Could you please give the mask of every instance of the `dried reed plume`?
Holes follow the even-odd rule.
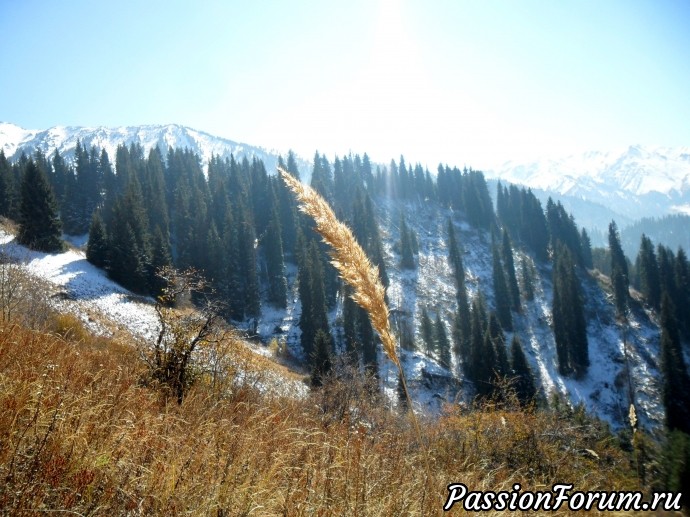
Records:
[[[379,335],[385,352],[402,373],[402,369],[396,350],[396,342],[390,328],[388,307],[385,301],[385,289],[380,280],[378,268],[372,264],[348,227],[337,219],[327,202],[312,188],[302,183],[279,166],[279,172],[287,185],[296,195],[300,204],[300,210],[313,218],[316,224],[316,230],[330,247],[331,262],[337,269],[342,279],[354,289],[352,299],[368,313],[373,327]]]
[[[388,307],[385,301],[385,289],[380,280],[378,269],[372,264],[348,227],[339,221],[326,201],[312,188],[302,183],[279,166],[278,168],[283,180],[296,195],[302,212],[312,217],[316,225],[316,230],[330,247],[331,262],[337,269],[342,279],[354,289],[352,299],[368,313],[372,325],[381,338],[384,351],[397,368],[411,414],[418,440],[422,443],[422,433],[414,411],[403,369],[396,351],[396,342],[390,328]],[[425,488],[433,475],[430,466],[429,449],[424,447],[424,458],[426,475]]]

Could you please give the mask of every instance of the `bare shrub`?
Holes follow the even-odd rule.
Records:
[[[31,328],[43,328],[50,312],[49,295],[50,288],[46,281],[31,275],[26,269],[22,261],[18,260],[0,247],[0,321],[21,323]]]
[[[223,326],[218,304],[211,299],[212,293],[199,273],[192,269],[181,271],[166,266],[159,271],[158,276],[164,281],[166,286],[157,300],[155,307],[160,328],[157,339],[152,347],[142,346],[142,356],[148,367],[150,379],[181,404],[183,399],[199,376],[205,371],[211,374],[215,387],[219,381],[223,364],[227,363],[227,354],[223,345],[228,338],[228,330]],[[192,307],[190,301],[193,296],[199,300],[198,307]],[[198,352],[203,351],[204,361],[199,361]]]

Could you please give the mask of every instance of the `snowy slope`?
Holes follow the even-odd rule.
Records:
[[[632,312],[630,328],[626,334],[627,352],[624,345],[623,332],[615,318],[613,305],[596,281],[588,276],[582,275],[591,366],[584,378],[577,380],[560,376],[557,369],[555,342],[550,326],[552,293],[551,268],[537,267],[538,281],[535,301],[524,304],[523,314],[513,314],[515,330],[546,397],[552,392],[560,393],[575,404],[582,403],[586,409],[617,428],[626,425],[629,406],[628,376],[626,366],[626,354],[640,422],[648,428],[657,428],[663,424],[664,414],[660,396],[658,357],[659,328],[644,312]],[[432,319],[439,310],[450,337],[452,316],[455,311],[455,288],[447,257],[445,220],[452,216],[463,251],[468,290],[471,297],[481,289],[489,309],[494,307],[490,237],[487,233],[470,228],[459,215],[432,203],[411,203],[401,206],[389,201],[379,200],[378,206],[391,285],[388,292],[392,312],[408,315],[410,321],[418,321],[423,307],[427,307]],[[394,267],[401,258],[392,251],[392,245],[399,237],[398,227],[400,210],[406,211],[408,224],[417,233],[420,249],[417,269],[413,272]],[[421,369],[455,377],[458,385],[463,383],[460,361],[453,356],[453,369],[449,372],[434,360],[416,352],[414,361],[405,361],[414,385],[424,385]],[[521,260],[533,260],[519,250],[515,250],[516,269]],[[471,387],[463,384],[460,395],[472,395]],[[420,330],[417,324],[414,329],[417,343],[421,342]],[[510,343],[513,334],[506,334],[506,344]],[[420,393],[421,397],[432,395]]]
[[[392,317],[408,325],[414,335],[418,351],[399,350],[417,410],[434,414],[440,411],[444,402],[472,401],[473,388],[463,377],[460,359],[453,354],[451,369],[441,366],[437,357],[424,355],[419,325],[421,310],[426,307],[432,319],[439,312],[451,340],[452,319],[456,309],[454,280],[448,262],[446,222],[451,216],[462,247],[468,293],[473,296],[481,290],[490,311],[496,306],[493,295],[491,239],[488,233],[471,228],[459,213],[428,202],[402,202],[379,198],[375,200],[390,284],[387,292]],[[623,331],[616,319],[612,303],[595,279],[581,274],[586,313],[591,367],[582,379],[564,378],[558,373],[555,342],[551,326],[552,280],[551,266],[537,266],[536,299],[525,304],[522,314],[513,314],[515,330],[523,345],[528,360],[546,399],[555,392],[576,405],[581,403],[589,412],[610,423],[614,429],[626,426],[629,407],[629,388],[631,384],[640,423],[651,430],[663,426],[664,414],[660,393],[658,358],[659,328],[644,311],[632,311],[631,324],[624,341]],[[301,310],[296,292],[295,271],[291,270],[287,276],[292,290],[287,311],[277,311],[263,305],[259,329],[264,339],[270,339],[277,327],[293,354],[300,357],[298,320]],[[400,257],[393,249],[399,238],[400,211],[405,213],[408,226],[416,233],[419,243],[418,267],[413,271],[399,269]],[[380,375],[384,391],[393,403],[397,400],[397,369],[379,350]],[[517,269],[522,260],[533,260],[521,250],[514,250]],[[329,315],[332,326],[340,315],[340,305]],[[513,333],[506,333],[506,345],[510,344]]]
[[[30,274],[46,280],[51,289],[44,294],[50,298],[52,305],[62,312],[68,312],[80,318],[85,327],[99,335],[112,335],[121,329],[144,343],[153,342],[159,331],[159,324],[151,298],[134,294],[110,280],[105,272],[86,261],[84,251],[74,250],[54,254],[32,251],[16,243],[12,235],[0,229],[0,254],[20,262]],[[262,372],[257,380],[246,376],[243,381],[252,382],[260,388],[283,395],[304,396],[308,390],[307,386],[293,379],[288,379],[272,371]],[[252,346],[248,345],[252,351],[265,355],[266,349],[262,345]]]
[[[268,171],[275,171],[279,153],[218,137],[176,124],[135,126],[111,128],[101,127],[58,126],[44,130],[27,130],[10,123],[0,123],[0,146],[8,159],[16,158],[23,152],[30,156],[37,148],[50,157],[56,149],[68,159],[72,157],[78,140],[88,149],[95,145],[98,149],[105,149],[112,163],[115,162],[116,147],[121,144],[128,146],[133,143],[139,143],[147,153],[152,148],[158,146],[165,155],[169,147],[188,149],[199,155],[204,167],[213,155],[229,157],[232,153],[237,160],[246,157],[250,160],[254,157],[262,160]]]
[[[524,164],[509,162],[498,168],[487,172],[487,176],[563,195],[572,196],[604,205],[612,210],[632,219],[675,213],[690,213],[690,147],[667,148],[655,147],[631,146],[627,148],[605,152],[590,152],[561,159],[536,162]]]

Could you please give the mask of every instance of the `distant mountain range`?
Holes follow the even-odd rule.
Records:
[[[228,157],[232,154],[238,160],[246,156],[250,161],[253,157],[261,159],[269,172],[274,171],[280,153],[218,137],[177,124],[133,126],[112,128],[100,127],[58,126],[43,130],[28,130],[10,123],[0,123],[0,146],[9,160],[25,152],[28,156],[38,149],[50,156],[56,149],[65,157],[69,159],[73,155],[78,139],[87,150],[93,146],[107,151],[111,161],[115,161],[115,152],[118,145],[123,144],[128,146],[133,143],[140,144],[146,152],[158,145],[165,156],[168,147],[179,148],[187,148],[200,156],[203,165],[206,165],[213,155]],[[301,159],[297,164],[305,167],[308,163]]]
[[[630,221],[646,217],[655,217],[679,213],[690,214],[690,147],[671,148],[631,146],[625,149],[606,152],[590,152],[561,159],[541,161],[525,164],[510,162],[495,170],[487,171],[487,176],[518,184],[526,185],[532,188],[583,202],[583,210],[574,210],[575,212],[591,210],[593,205],[598,205]]]

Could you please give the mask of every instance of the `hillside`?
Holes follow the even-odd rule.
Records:
[[[166,402],[158,391],[141,383],[147,371],[130,344],[91,335],[73,322],[59,331],[33,330],[16,323],[1,322],[0,330],[0,456],[0,507],[3,513],[32,515],[50,512],[120,515],[171,515],[184,513],[222,515],[296,515],[311,514],[366,515],[438,515],[448,495],[446,484],[457,479],[473,487],[489,486],[494,490],[533,490],[550,485],[554,479],[573,480],[578,490],[632,490],[640,486],[633,469],[632,456],[619,448],[602,427],[566,410],[546,414],[509,408],[463,413],[452,411],[437,420],[424,421],[420,436],[407,418],[382,408],[362,384],[339,384],[303,400],[263,391],[233,375],[220,388],[202,377],[181,405]],[[559,513],[571,515],[566,503]]]
[[[561,204],[548,204],[545,211],[528,191],[502,190],[495,210],[482,173],[445,168],[435,183],[421,167],[393,163],[390,170],[373,170],[366,157],[350,156],[330,162],[317,155],[311,181],[348,223],[388,283],[387,296],[415,415],[422,420],[421,429],[411,423],[395,369],[368,329],[368,319],[348,304],[343,284],[332,273],[308,219],[299,216],[288,194],[260,162],[212,161],[205,175],[193,154],[173,150],[171,162],[163,165],[157,152],[144,157],[137,149],[118,153],[117,172],[104,184],[103,222],[93,216],[90,235],[72,241],[88,248],[36,252],[17,244],[23,228],[8,224],[2,234],[3,275],[13,261],[45,283],[34,299],[44,305],[22,324],[2,319],[0,366],[7,389],[0,396],[9,412],[0,467],[10,490],[0,489],[0,505],[19,511],[44,507],[86,512],[127,508],[155,514],[197,509],[233,514],[262,506],[270,514],[329,509],[348,514],[433,514],[446,498],[441,489],[460,472],[464,482],[496,489],[547,485],[557,478],[578,480],[578,489],[625,489],[669,486],[683,474],[664,456],[662,473],[645,475],[646,462],[657,453],[666,420],[662,402],[658,316],[636,296],[628,299],[627,323],[616,314],[613,280],[585,268],[587,245]],[[161,296],[153,273],[158,262],[199,269],[218,291],[209,293],[228,322],[250,335],[257,331],[264,344],[251,344],[233,337],[227,350],[199,355],[190,389],[175,401],[149,372],[146,358],[158,329],[150,296]],[[573,313],[581,300],[588,363],[575,364],[563,354],[556,330],[562,317],[554,307],[566,278],[577,286],[578,297],[565,299]],[[282,358],[311,371],[309,383],[264,358],[267,343],[274,340]],[[5,179],[30,170],[40,181],[61,183],[49,164],[29,162],[12,165]],[[514,263],[520,307],[508,308],[508,320],[502,320],[507,294],[499,294],[498,278],[509,278]],[[470,335],[463,337],[460,292],[472,303]],[[529,376],[536,383],[537,395],[526,400],[505,381],[524,384]],[[332,369],[319,371],[314,349],[327,343]],[[29,204],[23,187],[21,198],[9,204],[27,221]],[[519,338],[527,366],[518,373],[513,337]],[[77,161],[75,181],[88,181],[86,158]],[[640,433],[630,433],[630,402],[635,405]],[[70,198],[43,204],[69,214]],[[439,323],[429,338],[424,321],[427,313]],[[371,488],[393,484],[399,488],[395,496]],[[683,269],[687,260],[680,255],[664,257]],[[81,456],[73,454],[75,440],[86,445]],[[511,345],[511,365],[500,364]],[[481,378],[473,368],[490,365]]]
[[[630,369],[641,424],[652,431],[663,427],[664,415],[660,394],[658,355],[659,330],[648,313],[639,308],[631,314],[631,324],[627,334],[627,366],[622,332],[607,294],[593,278],[582,276],[585,293],[591,367],[585,378],[575,380],[558,375],[551,312],[552,284],[550,266],[538,264],[536,298],[526,304],[523,314],[515,315],[515,334],[521,339],[544,401],[558,394],[607,422],[615,429],[627,426],[629,399],[626,367]],[[455,289],[448,260],[447,237],[443,222],[450,217],[453,221],[464,249],[468,291],[471,297],[482,291],[490,308],[494,307],[490,242],[490,235],[467,224],[462,215],[429,202],[401,202],[380,198],[376,202],[390,283],[388,294],[391,312],[396,314],[401,327],[411,329],[414,342],[422,343],[420,315],[423,308],[440,315],[448,335],[452,334],[455,298]],[[53,303],[57,309],[78,315],[86,327],[99,334],[114,335],[121,329],[149,342],[157,335],[158,324],[151,299],[131,293],[109,279],[105,273],[87,262],[83,251],[71,250],[56,255],[32,251],[15,244],[11,235],[3,233],[3,253],[23,261],[30,272],[48,281],[54,288]],[[426,355],[419,344],[416,351],[401,349],[401,355],[414,400],[419,410],[438,415],[446,402],[470,403],[474,390],[463,379],[460,357],[453,351],[450,369],[439,363],[437,355]],[[288,267],[288,288],[293,294],[285,311],[276,310],[263,300],[261,316],[256,321],[236,322],[239,327],[249,331],[256,325],[264,344],[276,337],[275,329],[279,327],[293,357],[304,359],[300,344],[299,321],[302,307],[297,292],[297,270]],[[394,248],[400,234],[396,215],[402,211],[417,215],[408,223],[419,239],[418,267],[412,272],[396,267],[401,258]],[[380,349],[378,361],[382,387],[393,404],[397,399],[397,372]],[[341,297],[330,313],[330,322],[335,330],[342,325],[342,302]],[[516,262],[533,261],[529,254],[516,250]],[[303,392],[303,385],[290,387],[288,391]],[[253,346],[257,352],[266,353],[266,348]]]

